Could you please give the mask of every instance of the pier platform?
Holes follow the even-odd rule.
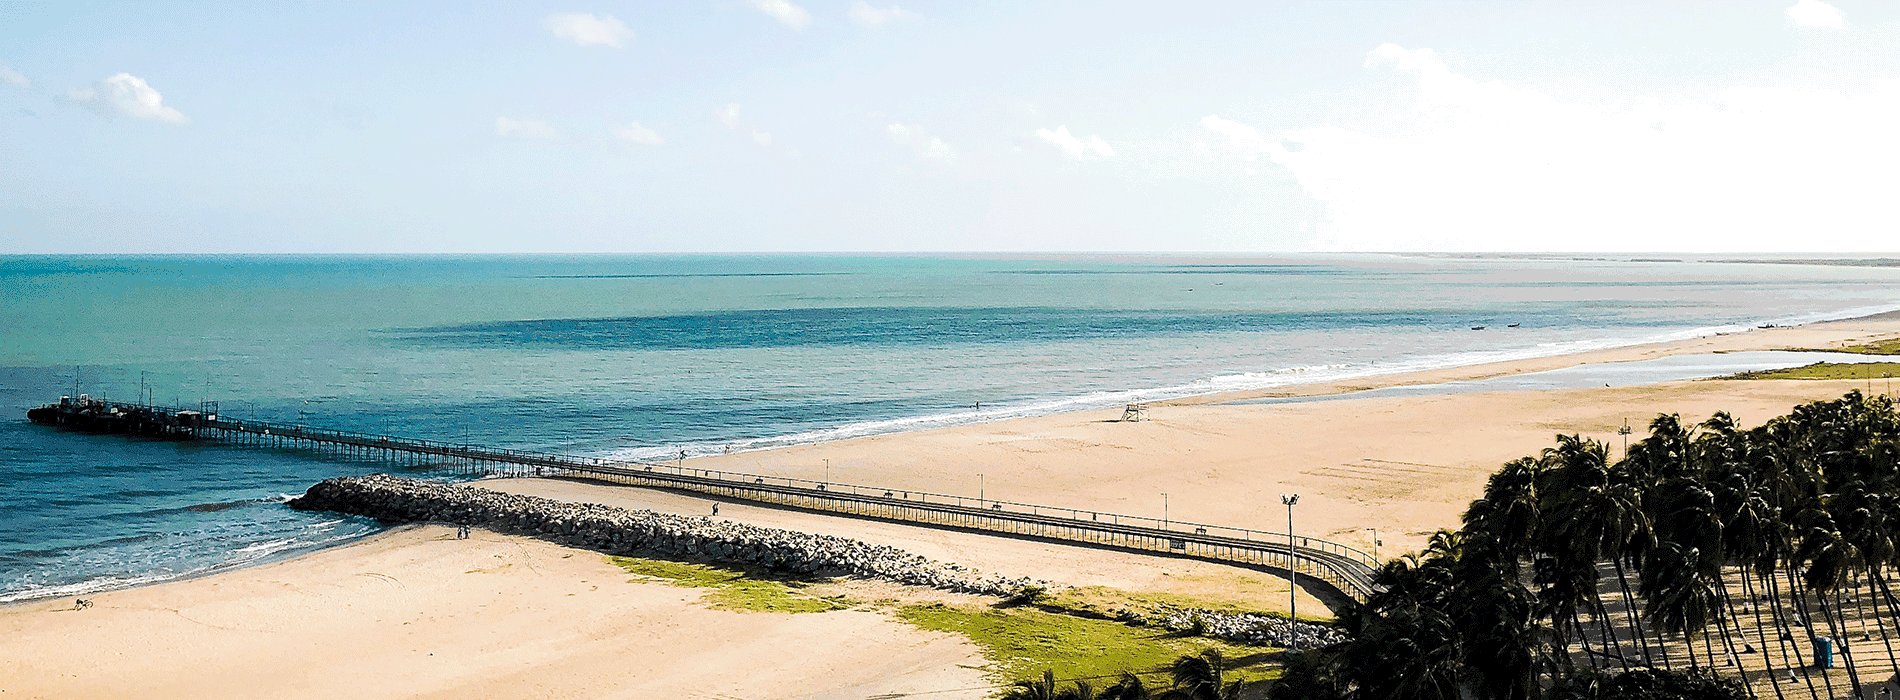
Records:
[[[449,469],[472,475],[573,477],[641,487],[691,492],[778,506],[933,527],[953,528],[1213,561],[1299,577],[1303,586],[1317,583],[1344,597],[1363,602],[1373,589],[1372,574],[1381,563],[1361,550],[1322,539],[1273,532],[970,497],[694,468],[683,465],[555,454],[226,417],[211,410],[104,401],[83,395],[29,410],[28,416],[34,423],[93,433],[137,435],[174,439],[197,439],[309,451],[423,467]]]

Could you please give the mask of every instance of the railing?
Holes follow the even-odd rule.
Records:
[[[1372,591],[1371,574],[1381,563],[1361,550],[1323,539],[1242,528],[965,496],[687,467],[677,464],[595,458],[534,451],[515,450],[284,423],[216,418],[204,421],[200,434],[213,430],[528,467],[537,475],[574,475],[722,495],[823,511],[1085,542],[1286,569],[1324,580],[1351,598],[1362,600]],[[111,406],[163,411],[161,407],[112,402]]]

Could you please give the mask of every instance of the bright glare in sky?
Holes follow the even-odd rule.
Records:
[[[721,0],[704,2],[512,3],[475,10],[455,3],[8,3],[0,6],[0,253],[165,252],[1413,251],[1894,251],[1900,172],[1900,7],[1890,2],[1266,2],[1200,3]]]

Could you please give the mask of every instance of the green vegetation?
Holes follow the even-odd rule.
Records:
[[[1052,592],[1035,605],[1045,610],[1104,619],[1119,619],[1129,611],[1151,617],[1155,611],[1171,608],[1200,609],[1226,613],[1255,613],[1285,617],[1284,612],[1269,612],[1250,604],[1241,596],[1214,598],[1153,591],[1134,592],[1100,586],[1066,588]],[[1306,622],[1329,623],[1334,620],[1324,608],[1315,613],[1303,609],[1299,619]],[[1238,593],[1245,593],[1247,584],[1233,581],[1228,587]]]
[[[1859,380],[1873,378],[1889,378],[1900,374],[1900,363],[1888,362],[1864,363],[1838,363],[1820,362],[1805,366],[1782,369],[1744,372],[1722,378],[1747,380],[1760,379],[1839,380]],[[1867,353],[1872,354],[1894,354],[1890,353]]]
[[[1808,403],[1750,430],[1722,411],[1700,424],[1684,424],[1676,414],[1660,415],[1649,424],[1649,434],[1614,462],[1604,442],[1560,434],[1554,447],[1504,464],[1466,510],[1461,530],[1438,532],[1424,552],[1389,562],[1374,575],[1381,590],[1339,617],[1350,641],[1303,655],[1268,695],[1274,699],[1349,700],[1404,697],[1425,700],[1594,700],[1602,698],[1699,698],[1737,700],[1751,695],[1734,677],[1735,659],[1759,659],[1777,697],[1842,697],[1900,670],[1893,632],[1900,624],[1894,578],[1900,563],[1900,414],[1890,398],[1851,391],[1839,400]],[[1837,647],[1847,678],[1806,672],[1813,636],[1844,640],[1853,635],[1862,643]],[[1623,654],[1589,653],[1592,647],[1628,650]]]
[[[1874,355],[1900,355],[1900,338],[1892,338],[1859,345],[1841,348],[1833,351],[1840,352]]]
[[[608,558],[609,562],[633,574],[651,579],[667,581],[677,586],[716,589],[705,597],[715,608],[729,610],[792,613],[825,612],[850,608],[852,603],[841,598],[816,597],[805,592],[806,582],[785,579],[759,578],[746,570],[641,558],[614,556]]]
[[[1065,686],[1057,681],[1052,671],[1045,670],[1039,679],[1013,683],[1001,700],[1236,700],[1244,695],[1248,687],[1255,684],[1230,673],[1234,667],[1218,650],[1208,649],[1199,653],[1181,656],[1165,669],[1165,685],[1153,678],[1144,679],[1134,673],[1122,672],[1112,684],[1097,678],[1072,680]]]
[[[1178,636],[1161,629],[1134,627],[1113,621],[1081,618],[1026,606],[995,608],[968,608],[937,603],[901,608],[898,617],[924,629],[962,634],[978,644],[995,664],[995,672],[1003,678],[1023,678],[1046,670],[1059,679],[1100,679],[1095,687],[1106,685],[1124,671],[1134,671],[1161,683],[1170,665],[1179,657],[1213,649],[1230,659],[1230,679],[1257,680],[1269,677],[1278,669],[1264,664],[1270,655],[1262,649]]]

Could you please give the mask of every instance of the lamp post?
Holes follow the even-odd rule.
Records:
[[[1290,619],[1297,623],[1297,572],[1294,561],[1293,506],[1299,501],[1299,494],[1280,494],[1283,504],[1287,506],[1288,522],[1288,566],[1290,586]],[[1297,630],[1289,636],[1290,641],[1289,652],[1297,654],[1298,650]]]
[[[825,459],[823,460],[825,467],[825,476],[824,483],[829,486],[830,478],[829,480],[830,464],[829,459]]]
[[[1378,536],[1378,528],[1367,528],[1373,535],[1372,543],[1373,551],[1373,557],[1375,562],[1379,560],[1378,553],[1378,548],[1381,543]]]
[[[1628,460],[1628,447],[1629,435],[1633,432],[1626,417],[1623,425],[1616,432],[1623,437],[1624,459]]]
[[[1162,523],[1162,529],[1167,531],[1169,522],[1168,511],[1168,495],[1166,492],[1162,492],[1164,504],[1164,509]]]
[[[983,507],[986,502],[985,477],[984,473],[978,472],[977,475],[979,479],[979,507]]]

